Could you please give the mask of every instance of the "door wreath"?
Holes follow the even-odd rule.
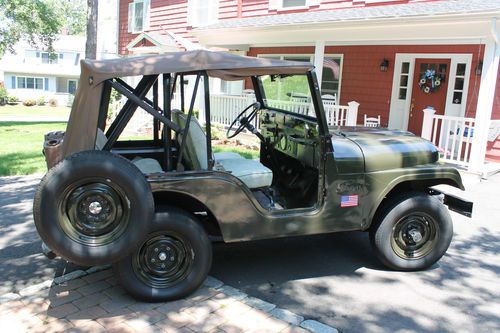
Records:
[[[432,69],[427,69],[422,75],[419,82],[419,86],[420,88],[423,92],[428,94],[433,92],[439,88],[441,84],[443,79],[442,78],[439,74],[436,74],[436,71]]]

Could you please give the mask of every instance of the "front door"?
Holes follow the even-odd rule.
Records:
[[[446,99],[451,59],[415,59],[415,68],[414,73],[412,95],[408,123],[408,130],[416,135],[421,136],[423,117],[423,109],[430,107],[434,108],[437,114],[444,115],[445,111]]]

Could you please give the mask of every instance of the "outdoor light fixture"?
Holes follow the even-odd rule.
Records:
[[[380,64],[380,71],[383,72],[387,72],[387,70],[388,72],[389,62],[385,57],[382,62]]]
[[[479,61],[476,67],[475,71],[476,75],[480,75],[482,74],[483,60],[479,60]]]

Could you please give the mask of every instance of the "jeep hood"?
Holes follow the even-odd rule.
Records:
[[[384,129],[372,129],[361,127],[353,127],[351,128],[342,128],[338,133],[358,145],[362,151],[365,159],[365,172],[371,172],[390,169],[402,168],[428,164],[437,162],[439,158],[438,150],[432,143],[409,132]]]

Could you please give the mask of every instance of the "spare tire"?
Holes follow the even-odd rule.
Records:
[[[150,187],[145,177],[131,162],[124,158],[106,151],[84,151],[69,156],[52,168],[40,182],[35,195],[33,213],[36,227],[40,236],[47,246],[63,258],[77,264],[87,266],[107,264],[122,259],[135,249],[147,234],[154,215],[154,202]]]

